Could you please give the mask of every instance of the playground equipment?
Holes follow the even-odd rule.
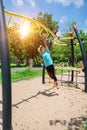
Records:
[[[74,48],[73,39],[74,41],[73,33],[71,32],[69,33],[70,37],[65,37],[58,39],[61,40],[70,40],[71,45],[70,43],[71,47],[71,57],[72,59],[71,60],[72,64],[71,62],[73,68],[74,66]],[[43,66],[43,69],[42,80],[43,85],[45,82],[45,66]],[[72,71],[71,82],[73,82],[74,74],[74,70],[70,70]],[[63,45],[64,46],[68,44],[57,44],[59,45]],[[58,68],[57,66],[56,68],[60,70],[59,66]]]
[[[82,58],[84,67],[85,81],[85,92],[87,92],[87,64],[85,51],[83,46],[81,38],[79,34],[78,29],[76,26],[73,26],[73,28],[77,37],[80,47],[81,52],[82,54]]]
[[[11,124],[12,122],[12,116],[11,118],[12,114],[11,114],[12,112],[11,107],[12,103],[11,101],[12,97],[11,92],[11,81],[10,64],[9,57],[8,42],[7,38],[6,27],[5,14],[9,16],[7,25],[9,27],[13,27],[12,26],[12,25],[10,26],[10,22],[12,24],[18,23],[17,19],[15,18],[18,18],[22,20],[23,23],[26,19],[27,20],[33,23],[32,29],[31,30],[33,33],[38,32],[41,36],[43,31],[43,30],[47,33],[48,37],[50,34],[52,37],[57,39],[60,40],[70,39],[73,40],[73,35],[72,37],[62,38],[57,37],[55,34],[42,24],[38,21],[34,19],[18,14],[10,12],[6,10],[4,11],[3,3],[2,0],[0,0],[0,49],[1,57],[1,61],[2,69],[1,67],[2,73],[2,89],[3,95],[2,93],[3,99],[2,97],[3,101],[3,130],[11,130],[12,128]],[[82,53],[82,57],[84,65],[85,81],[85,92],[87,92],[87,65],[85,53],[80,36],[79,37],[78,29],[74,26],[73,28],[76,34],[78,41],[80,45],[80,48]],[[13,22],[11,21],[13,18]],[[35,26],[37,27],[35,30]],[[73,49],[72,50],[73,52]]]
[[[38,21],[29,17],[22,15],[12,12],[10,12],[6,10],[4,10],[4,12],[8,18],[7,23],[7,27],[9,28],[13,26],[14,26],[15,23],[19,25],[21,24],[21,27],[25,21],[31,22],[29,23],[32,24],[31,31],[33,33],[37,33],[38,31],[39,35],[42,35],[43,29],[48,36],[51,35],[54,39],[54,37],[58,38],[53,32],[44,25],[42,24]]]
[[[73,84],[74,72],[75,70],[76,74],[76,83],[77,81],[77,72],[81,70],[82,69],[74,68],[74,46],[73,42],[74,38],[72,32],[70,32],[70,37],[66,38],[68,37],[64,38],[61,39],[63,40],[70,40],[71,44],[71,49],[72,63],[72,67],[67,68],[65,67],[66,68],[61,67],[63,68],[58,67],[56,68],[62,71],[65,69],[66,70],[69,72],[71,72],[71,81]],[[77,28],[76,26],[73,26],[73,28],[77,37],[75,38],[78,40],[80,47],[81,52],[82,54],[82,58],[84,67],[83,71],[84,69],[84,73],[85,77],[84,75],[85,79],[85,90],[83,91],[87,92],[87,64],[85,51],[82,43],[82,38],[81,38]],[[45,83],[45,66],[43,66],[42,81],[42,83]],[[59,40],[61,40],[60,38]],[[62,81],[62,78],[61,79]]]

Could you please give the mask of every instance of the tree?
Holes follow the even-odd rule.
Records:
[[[18,28],[17,24],[16,24],[10,28],[8,28],[8,33],[9,41],[10,55],[12,55],[13,58],[13,54],[16,58],[16,62],[19,67],[20,63],[24,62],[23,61],[23,47],[21,43],[22,43],[19,35],[18,31],[16,31]]]
[[[41,43],[42,45],[40,36],[36,33],[37,34],[32,34],[29,36],[30,37],[25,40],[24,41],[23,45],[24,44],[25,55],[26,65],[30,64],[29,63],[29,59],[33,59],[33,61],[36,57],[37,59],[38,53],[37,48],[38,48]]]
[[[53,21],[52,16],[52,14],[44,13],[44,14],[41,12],[39,12],[37,18],[37,20],[43,24],[47,27],[52,31],[56,30],[55,29],[55,28],[59,28],[58,23],[57,21]]]
[[[16,25],[12,26],[14,27],[8,28],[9,44],[10,52],[11,61],[16,62],[19,67],[20,65],[20,64],[25,62],[27,66],[29,63],[29,59],[33,59],[37,57],[38,53],[37,48],[40,46],[38,45],[43,43],[41,43],[41,39],[38,33],[32,33],[27,36],[23,39],[21,39],[19,31],[18,32],[19,28],[17,24]],[[13,57],[16,61],[12,60]]]
[[[67,30],[65,31],[72,32],[73,32],[73,30],[72,26],[75,25],[76,25],[76,21],[72,21],[72,22],[67,24]]]
[[[87,57],[87,33],[86,33],[82,30],[80,30],[80,35],[82,39],[83,44],[86,55],[86,59]]]

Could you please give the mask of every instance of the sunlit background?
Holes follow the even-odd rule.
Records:
[[[22,39],[29,35],[30,31],[30,23],[28,22],[23,22],[25,23],[21,24],[19,30],[20,36]]]

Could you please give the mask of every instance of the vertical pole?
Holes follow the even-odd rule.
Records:
[[[45,84],[45,65],[43,63],[42,75],[42,84]]]
[[[12,113],[11,115],[11,79],[10,66],[9,51],[8,44],[7,35],[6,26],[4,13],[4,9],[2,0],[0,0],[0,47],[1,63],[2,79],[2,93],[3,107],[2,106],[3,112],[3,130],[11,130],[11,119],[12,121],[11,117]]]
[[[82,58],[84,66],[85,80],[85,92],[87,92],[87,64],[85,51],[83,46],[82,41],[79,34],[78,30],[76,26],[73,26],[73,28],[77,37],[80,47],[81,52],[82,54]]]
[[[74,67],[74,50],[73,39],[71,39],[70,43],[71,41],[71,56],[72,62],[71,60],[72,64],[72,67]],[[71,78],[71,82],[73,82],[74,76],[74,71],[72,69]],[[72,38],[73,37],[73,33],[71,31],[70,33],[70,37]]]

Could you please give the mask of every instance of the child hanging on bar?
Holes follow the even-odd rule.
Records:
[[[55,70],[52,58],[50,54],[50,51],[47,44],[46,35],[43,35],[43,40],[44,46],[42,45],[39,46],[38,51],[42,57],[46,68],[48,74],[50,78],[54,80],[54,84],[53,87],[57,87],[58,85],[57,79],[55,74]]]

